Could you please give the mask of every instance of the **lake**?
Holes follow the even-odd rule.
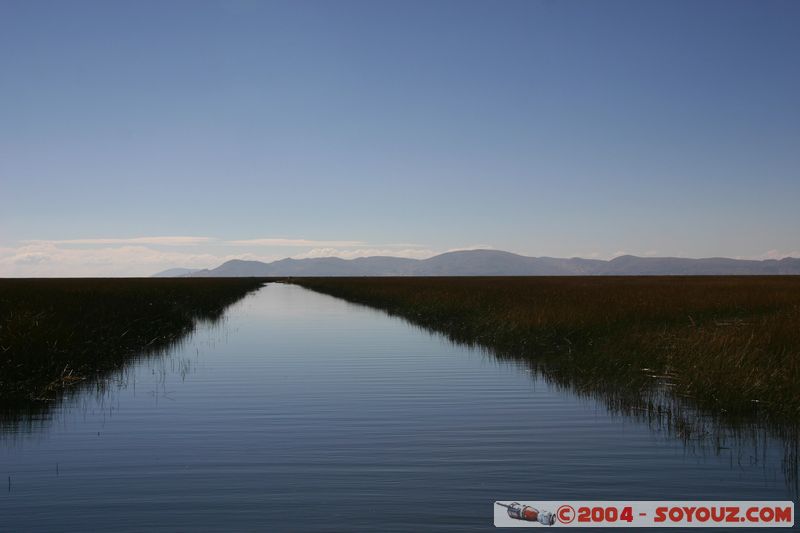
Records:
[[[291,285],[272,283],[229,308],[222,322],[200,324],[195,332],[164,354],[140,358],[107,383],[88,386],[44,414],[13,424],[5,422],[0,435],[0,531],[174,530],[351,531],[490,531],[495,500],[688,500],[795,500],[796,464],[786,461],[786,442],[771,437],[766,430],[686,440],[645,421],[609,412],[603,402],[548,383],[523,364],[499,360],[484,351],[459,345],[386,314]]]

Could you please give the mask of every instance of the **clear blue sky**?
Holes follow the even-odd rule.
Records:
[[[800,1],[455,1],[276,2],[240,1],[0,1],[0,275],[146,274],[170,266],[213,266],[226,258],[389,253],[419,256],[461,247],[486,246],[532,255],[610,257],[621,252],[660,255],[758,257],[800,253]]]

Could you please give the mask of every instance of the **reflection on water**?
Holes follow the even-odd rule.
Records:
[[[161,356],[145,357],[108,379],[87,387],[44,414],[17,425],[5,425],[0,441],[0,476],[10,484],[0,497],[1,530],[159,529],[243,529],[348,531],[485,530],[491,529],[494,500],[575,499],[787,499],[796,495],[797,438],[753,425],[731,427],[698,414],[683,428],[675,419],[690,419],[688,407],[678,406],[668,415],[591,389],[567,386],[526,362],[493,356],[480,349],[457,345],[384,314],[289,285],[272,284],[233,306],[222,324],[202,324],[194,334]]]
[[[127,386],[130,367],[145,364],[160,364],[172,366],[171,371],[176,371],[176,365],[188,364],[188,360],[179,361],[173,354],[181,349],[189,336],[193,334],[197,328],[209,330],[222,320],[224,315],[215,313],[206,318],[196,317],[190,328],[179,331],[172,336],[160,338],[154,343],[124,362],[122,367],[116,370],[103,371],[92,377],[75,382],[70,386],[54,391],[53,398],[32,400],[24,399],[9,405],[0,405],[0,434],[16,434],[32,432],[46,428],[54,411],[64,410],[63,405],[86,404],[87,398],[93,397],[98,402],[102,403],[106,395],[118,388]]]
[[[772,420],[762,412],[758,403],[753,403],[752,412],[733,415],[722,410],[708,411],[697,405],[694,397],[674,394],[674,375],[654,375],[652,370],[643,368],[640,375],[632,377],[630,372],[619,373],[609,372],[602,374],[583,371],[570,365],[559,367],[535,357],[535,353],[522,354],[488,347],[456,333],[444,332],[416,323],[406,317],[389,312],[393,316],[408,323],[410,327],[436,335],[511,364],[554,387],[582,398],[587,398],[605,406],[611,416],[625,416],[647,425],[653,432],[682,441],[688,453],[706,455],[730,455],[731,463],[759,465],[766,462],[767,443],[779,442],[783,450],[781,468],[791,496],[800,495],[800,426],[795,422]],[[736,458],[729,454],[730,449],[740,453]]]
[[[494,353],[495,357],[505,361],[514,361],[523,369],[557,389],[566,391],[578,397],[590,399],[604,406],[611,417],[632,419],[659,435],[681,442],[687,454],[702,457],[720,456],[728,459],[731,466],[772,467],[773,454],[768,453],[770,448],[780,449],[780,467],[789,493],[794,499],[800,492],[800,428],[795,424],[771,422],[760,415],[756,405],[751,416],[727,417],[705,411],[692,403],[692,399],[674,395],[670,389],[651,385],[645,386],[632,385],[627,387],[620,383],[578,378],[555,373],[530,358]]]

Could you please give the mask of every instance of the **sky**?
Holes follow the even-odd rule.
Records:
[[[231,258],[271,260],[286,257],[393,255],[422,258],[453,249],[496,248],[533,256],[609,258],[626,253],[653,256],[771,258],[800,255],[800,2],[792,1],[413,1],[79,1],[0,0],[0,276],[141,276],[172,267],[213,267]]]

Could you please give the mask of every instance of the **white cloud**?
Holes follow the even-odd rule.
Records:
[[[347,247],[366,246],[367,244],[361,241],[314,240],[300,239],[274,238],[261,238],[257,239],[235,240],[226,241],[227,244],[242,246],[248,246],[303,247]]]
[[[449,249],[444,253],[460,251],[481,250],[494,250],[494,247],[492,245],[484,244],[474,244],[476,245],[471,245]]]
[[[784,252],[776,249],[775,249],[764,252],[764,253],[751,258],[758,260],[773,259],[777,259],[777,260],[789,257],[800,258],[800,251],[796,251]]]
[[[369,247],[360,241],[320,241],[300,239],[262,239],[253,241],[225,241],[208,237],[140,237],[136,238],[97,238],[57,240],[34,240],[22,241],[18,247],[0,247],[0,277],[37,277],[148,276],[165,269],[177,267],[196,268],[212,268],[232,259],[242,259],[269,262],[286,257],[286,253],[253,253],[270,243],[277,249],[283,246],[307,246],[309,250],[294,256],[298,258],[307,257],[339,257],[348,259],[379,255],[402,257],[425,258],[435,255],[434,251],[419,247],[404,248],[389,244]],[[235,254],[221,252],[226,249],[218,246],[227,244],[253,245],[253,249],[239,251]],[[196,245],[188,249],[164,249],[164,245],[176,246]],[[318,243],[332,244],[335,246],[309,246]]]
[[[338,257],[344,259],[352,259],[360,257],[381,256],[389,256],[422,259],[431,257],[437,253],[429,249],[417,248],[402,249],[390,248],[386,248],[382,249],[376,248],[354,249],[341,249],[329,247],[317,248],[298,254],[291,256],[295,259],[331,257]]]
[[[269,262],[286,257],[285,253],[273,253],[283,247],[307,248],[308,250],[294,257],[323,257],[327,256],[349,258],[383,255],[424,258],[434,255],[433,251],[412,244],[391,244],[373,245],[357,240],[328,240],[272,238],[229,240],[203,236],[172,236],[113,237],[94,237],[88,238],[23,240],[16,247],[0,246],[0,277],[34,277],[149,276],[161,270],[175,267],[198,268],[213,268],[233,258]],[[243,247],[234,254],[224,252],[226,246]],[[189,247],[186,250],[166,247]],[[262,248],[267,253],[258,253]]]
[[[573,252],[562,256],[558,255],[552,255],[542,254],[536,257],[553,257],[576,258],[589,259],[606,260],[610,259],[608,255],[597,251],[593,251],[591,252]],[[527,255],[531,256],[531,254],[521,254],[523,255]]]
[[[212,254],[166,251],[143,246],[130,245],[95,248],[79,248],[63,247],[47,242],[38,242],[15,248],[0,248],[0,277],[35,277],[148,276],[158,271],[174,267],[203,268],[214,267],[230,259],[243,257],[242,255],[232,256],[221,256]],[[276,258],[246,254],[247,258],[270,261]]]
[[[279,254],[265,248],[263,253],[253,252],[270,245],[278,249],[282,246],[307,247],[305,251],[292,255],[293,258],[339,257],[345,259],[374,256],[387,256],[423,259],[436,255],[439,251],[413,244],[393,244],[369,245],[359,241],[323,241],[300,239],[262,239],[238,241],[227,241],[206,237],[154,237],[23,241],[18,247],[0,247],[0,277],[148,276],[161,270],[176,267],[199,268],[212,268],[232,259],[243,259],[269,262],[285,257],[285,253]],[[750,259],[780,259],[786,257],[800,257],[800,251],[784,251],[773,249]],[[232,243],[253,245],[253,250],[244,249],[241,253],[213,253],[227,249],[218,246]],[[611,258],[628,253],[646,256],[656,256],[656,250],[642,252],[618,251]],[[491,245],[479,244],[447,250],[494,249]],[[601,258],[602,254],[593,252],[588,254],[575,254],[580,257]],[[164,249],[168,246],[196,245],[195,248]],[[686,256],[682,251],[675,256]]]
[[[386,243],[388,244],[373,245],[373,247],[378,247],[378,246],[382,247],[391,248],[405,248],[409,249],[414,248],[414,249],[419,248],[425,248],[427,245],[416,243]]]
[[[423,245],[407,243],[396,243],[376,245],[357,240],[325,240],[280,238],[272,237],[266,238],[226,240],[213,237],[197,236],[150,236],[146,237],[118,238],[88,238],[66,239],[37,239],[20,241],[25,244],[82,245],[86,246],[109,245],[140,245],[173,246],[200,245],[209,244],[238,246],[281,247],[330,248],[357,247],[413,248],[421,248]]]
[[[216,239],[209,237],[181,236],[154,236],[152,237],[116,238],[96,238],[74,239],[50,240],[27,240],[22,242],[28,244],[80,245],[111,245],[118,244],[141,245],[160,245],[179,246],[205,244]]]

